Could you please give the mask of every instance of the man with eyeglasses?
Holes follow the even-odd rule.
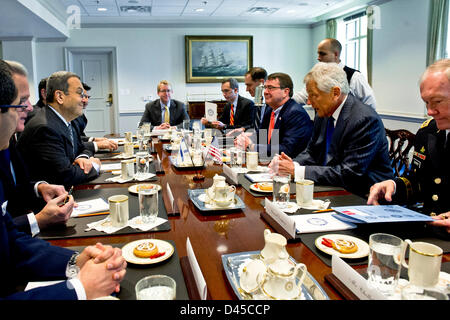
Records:
[[[35,299],[48,300],[62,299],[66,300],[85,299],[93,299],[107,295],[120,290],[120,284],[126,273],[126,263],[121,254],[120,249],[104,246],[100,243],[86,248],[80,253],[64,248],[51,245],[47,242],[18,231],[9,214],[4,196],[5,187],[0,179],[0,272],[5,276],[0,287],[0,299],[17,300]],[[11,73],[11,69],[6,62],[0,59],[0,132],[0,151],[7,149],[9,145],[9,140],[16,128],[19,117],[16,109],[23,107],[19,103],[19,97]],[[20,285],[28,281],[44,281],[50,279],[61,279],[62,281],[51,285],[32,289],[24,292],[17,290]]]
[[[305,148],[311,137],[313,125],[309,116],[302,106],[292,99],[293,91],[293,83],[291,77],[284,73],[272,73],[267,78],[264,88],[264,95],[266,104],[271,108],[264,114],[261,127],[255,134],[244,132],[235,139],[235,146],[252,151],[258,151],[261,158],[272,157],[281,151],[294,157],[300,153]]]
[[[183,126],[183,120],[190,120],[188,113],[187,115],[185,104],[179,101],[171,98],[173,93],[171,84],[166,79],[159,82],[157,89],[157,93],[160,98],[146,104],[144,113],[140,121],[139,126],[140,126],[144,123],[149,123],[157,129],[167,129],[173,126],[180,128]]]
[[[52,185],[42,181],[34,182],[30,180],[29,174],[21,154],[16,149],[16,138],[14,134],[10,140],[9,148],[0,151],[0,161],[2,161],[0,168],[0,178],[5,188],[5,198],[8,202],[7,209],[14,219],[18,229],[34,236],[40,232],[40,230],[55,224],[65,224],[69,218],[73,208],[74,203],[72,199],[64,206],[58,206],[68,194],[62,185]],[[29,101],[30,94],[26,68],[20,63],[13,61],[7,61],[11,69],[14,82],[18,90],[19,103],[22,107],[17,108],[18,119],[15,132],[16,134],[24,131],[24,122],[27,117],[28,112],[33,109]],[[32,212],[38,212],[36,215]]]
[[[221,85],[221,89],[223,96],[227,102],[219,119],[210,123],[206,118],[202,118],[201,121],[205,126],[221,130],[240,128],[248,129],[252,127],[256,110],[253,101],[239,95],[239,84],[237,80],[233,78],[230,78],[223,81]]]
[[[99,159],[93,157],[92,153],[82,143],[72,125],[71,121],[80,116],[83,110],[84,89],[79,77],[75,74],[65,71],[54,72],[48,79],[47,86],[47,104],[27,125],[18,142],[18,147],[26,161],[32,178],[37,180],[42,179],[52,183],[63,184],[67,191],[71,186],[80,184],[95,179],[99,174],[101,164]]]
[[[104,137],[88,137],[84,131],[87,125],[88,121],[87,117],[84,113],[72,121],[78,135],[81,139],[86,148],[94,154],[100,150],[98,149],[106,149],[111,152],[118,149],[118,143],[112,140],[108,139]],[[90,97],[88,93],[91,89],[91,87],[85,83],[82,83],[84,91],[83,104],[83,112],[85,111],[89,103]]]

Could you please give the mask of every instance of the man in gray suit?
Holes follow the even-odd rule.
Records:
[[[318,62],[304,78],[308,94],[308,101],[316,111],[313,135],[306,149],[293,160],[283,153],[273,159],[270,165],[272,171],[293,175],[297,181],[304,179],[309,179],[323,185],[330,185],[342,187],[353,193],[363,196],[367,195],[372,184],[393,176],[388,154],[388,146],[383,124],[377,113],[351,94],[345,72],[337,64]]]
[[[158,129],[167,129],[171,126],[176,126],[181,128],[183,124],[183,120],[190,120],[189,116],[186,111],[184,103],[170,98],[173,92],[173,91],[169,82],[165,80],[161,80],[157,87],[157,93],[160,99],[155,100],[146,104],[144,113],[139,124],[140,127],[144,123],[149,122]]]

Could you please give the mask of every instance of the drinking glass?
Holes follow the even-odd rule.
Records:
[[[367,273],[368,271],[368,283],[369,287],[373,288],[388,296],[393,295],[399,279],[401,267],[403,244],[403,240],[393,235],[381,233],[371,234],[369,240],[369,256]]]
[[[139,186],[138,189],[139,204],[140,216],[144,224],[152,223],[155,222],[158,215],[158,192],[155,188],[151,188],[144,186]]]
[[[286,207],[286,206],[290,199],[290,182],[291,176],[289,175],[277,175],[273,176],[273,202],[277,203],[278,206],[282,208]]]
[[[186,131],[188,131],[190,127],[190,120],[183,120],[183,129]]]
[[[168,276],[164,275],[151,275],[139,280],[135,287],[136,295],[137,300],[174,300],[176,297],[176,283],[174,279]]]
[[[146,175],[149,171],[149,156],[148,152],[137,152],[136,155],[136,167],[137,169],[136,178],[142,178],[146,176]]]

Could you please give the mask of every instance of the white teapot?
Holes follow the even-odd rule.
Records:
[[[301,298],[302,291],[301,287],[307,273],[306,265],[300,263],[296,264],[288,259],[278,259],[268,266],[266,272],[258,274],[257,279],[259,285],[263,293],[271,299],[284,300],[289,300]],[[297,275],[301,269],[301,276]]]
[[[287,241],[285,237],[280,234],[276,233],[272,233],[269,229],[265,229],[264,232],[265,246],[260,254],[262,259],[266,265],[270,265],[279,259],[286,259],[290,256],[286,250]]]
[[[226,181],[226,178],[217,174],[215,174],[215,176],[213,178],[213,184],[210,188],[206,189],[206,197],[205,202],[209,204],[213,204],[214,203],[215,193],[216,187],[224,187],[227,185],[225,179]]]

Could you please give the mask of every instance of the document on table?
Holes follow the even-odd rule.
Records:
[[[336,218],[336,214],[332,212],[325,212],[327,213],[304,214],[290,216],[295,221],[296,231],[299,234],[306,233],[334,231],[351,229],[356,228],[356,225],[346,222],[341,221]]]
[[[77,202],[78,206],[78,207],[74,208],[71,217],[76,217],[80,215],[84,215],[103,211],[109,211],[109,205],[104,199],[100,198],[96,199],[79,202]]]
[[[270,173],[259,173],[257,174],[245,174],[245,178],[246,176],[252,183],[257,182],[272,182],[272,174]]]
[[[428,216],[403,207],[398,205],[381,205],[377,206],[363,205],[361,206],[350,206],[332,207],[338,214],[337,218],[347,222],[358,223],[375,223],[398,222],[409,222],[430,221],[434,220]]]
[[[217,121],[217,104],[212,103],[208,102],[205,102],[205,115],[206,119],[210,122]]]
[[[108,163],[104,164],[102,163],[101,167],[101,171],[104,172],[109,172],[117,170],[121,170],[121,164],[120,162],[118,163]]]

